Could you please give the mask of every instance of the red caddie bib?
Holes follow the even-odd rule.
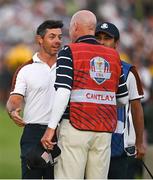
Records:
[[[74,78],[71,97],[70,100],[70,121],[72,125],[76,128],[80,130],[84,130],[102,132],[100,131],[107,132],[112,132],[115,130],[117,121],[116,98],[116,93],[118,88],[120,73],[121,75],[121,63],[117,52],[113,49],[105,47],[101,45],[96,45],[84,43],[73,43],[69,45],[72,52],[74,73]]]

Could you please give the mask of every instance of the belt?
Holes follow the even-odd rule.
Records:
[[[37,124],[32,124],[28,123],[30,124],[26,124],[26,127],[36,128],[45,129],[47,128],[47,125]]]

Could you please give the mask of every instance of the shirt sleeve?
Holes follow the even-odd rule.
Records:
[[[69,101],[70,96],[70,92],[71,92],[69,89],[65,88],[58,88],[56,92],[53,106],[50,120],[49,121],[48,127],[54,129],[56,129],[57,125],[61,118],[66,108]]]
[[[116,98],[121,98],[127,96],[128,96],[128,91],[125,80],[123,71],[123,67],[121,64],[121,75],[120,76],[118,89],[116,94]]]
[[[27,87],[26,82],[24,75],[24,71],[25,70],[21,69],[15,73],[13,78],[12,85],[12,89],[10,94],[12,95],[13,94],[19,94],[23,96],[25,96],[26,88]]]
[[[129,100],[142,99],[144,96],[142,87],[140,79],[135,67],[132,67],[129,73],[127,79],[127,83],[126,81],[129,93]]]
[[[73,71],[72,54],[70,48],[67,46],[66,46],[59,52],[57,60],[56,74],[55,89],[61,88],[65,88],[70,90],[72,89],[73,77]]]

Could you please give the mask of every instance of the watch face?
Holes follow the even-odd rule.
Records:
[[[136,154],[136,150],[135,146],[129,146],[131,147],[127,147],[126,146],[125,151],[128,157],[129,156],[135,156]]]

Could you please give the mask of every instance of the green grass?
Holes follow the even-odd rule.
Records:
[[[9,118],[5,109],[1,104],[0,106],[0,179],[17,179],[21,178],[20,158],[20,149],[19,145],[22,128],[20,128],[14,124],[12,120]]]

